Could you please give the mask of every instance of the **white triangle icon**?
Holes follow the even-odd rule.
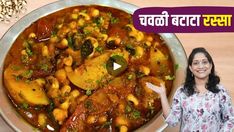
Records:
[[[114,62],[113,65],[113,70],[114,70],[118,69],[122,66]]]

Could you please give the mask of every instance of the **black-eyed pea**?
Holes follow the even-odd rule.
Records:
[[[136,31],[135,27],[131,24],[127,24],[126,27],[130,29],[130,31]]]
[[[108,98],[114,103],[116,103],[119,99],[119,97],[115,94],[108,94]]]
[[[65,38],[68,33],[69,33],[71,29],[67,26],[63,26],[58,30],[57,35],[59,38]]]
[[[83,18],[79,18],[77,22],[77,24],[79,27],[83,27],[85,23],[85,20]]]
[[[73,29],[70,31],[74,34],[78,32],[78,30],[77,29]]]
[[[128,131],[128,127],[124,125],[120,126],[120,131],[118,132],[127,132]]]
[[[120,38],[115,36],[112,36],[107,39],[107,43],[111,42],[109,41],[114,41],[116,45],[120,45],[121,39]]]
[[[139,71],[144,74],[147,75],[149,75],[150,71],[150,68],[145,66],[140,65],[142,66],[139,67]]]
[[[97,121],[97,117],[94,115],[89,115],[86,120],[86,121],[88,124],[92,124],[96,122]]]
[[[92,10],[91,11],[91,15],[92,17],[96,17],[99,16],[99,12],[100,13],[98,9],[94,9]]]
[[[56,63],[57,64],[57,68],[63,68],[64,66],[64,64],[61,58],[59,58]]]
[[[149,41],[146,41],[145,44],[145,45],[149,47],[153,44]]]
[[[106,34],[102,34],[100,33],[98,37],[100,39],[103,41],[106,41],[108,37],[108,35]]]
[[[67,76],[66,73],[65,69],[60,69],[55,72],[55,76],[59,82],[63,83],[66,79]]]
[[[71,96],[71,97],[75,98],[79,96],[80,94],[81,93],[77,90],[76,89],[72,90],[70,94]]]
[[[67,100],[61,104],[60,105],[59,107],[64,110],[67,110],[69,108],[70,104],[69,100]]]
[[[90,20],[90,16],[86,13],[82,12],[79,12],[78,15],[83,17],[86,21]]]
[[[22,50],[21,53],[21,55],[23,55],[27,56],[28,55],[26,51],[27,50]]]
[[[68,45],[68,40],[65,38],[64,37],[61,41],[61,44],[62,48],[66,48]]]
[[[137,31],[135,29],[134,31],[130,31],[129,34],[130,37],[135,38],[136,38],[137,34]]]
[[[50,39],[50,42],[53,43],[57,43],[59,40],[60,39],[56,36],[52,36]]]
[[[32,32],[32,33],[29,34],[28,38],[36,38],[36,34]]]
[[[143,40],[144,39],[144,35],[143,32],[137,31],[138,30],[134,30],[129,32],[129,36],[135,38],[137,42],[139,42]]]
[[[153,43],[153,46],[154,48],[160,46],[160,43],[156,41],[156,42]]]
[[[58,29],[61,29],[63,27],[63,23],[59,24],[55,27]]]
[[[148,107],[146,108],[150,108],[154,107],[154,99],[149,99],[148,102]],[[160,98],[159,95],[158,97]]]
[[[141,58],[142,57],[144,53],[144,49],[142,47],[138,46],[136,47],[136,51],[135,55],[137,58]]]
[[[63,59],[63,63],[67,66],[71,66],[73,62],[73,59],[71,55],[69,55],[69,56]]]
[[[106,122],[107,120],[107,116],[106,115],[102,115],[104,116],[100,116],[98,119],[98,122],[101,124]]]
[[[48,78],[47,76],[47,79],[49,83],[49,89],[59,89],[59,84],[58,80],[54,77],[53,76],[49,76]]]
[[[56,98],[60,96],[60,90],[58,89],[49,89],[47,93],[48,96],[52,98]]]
[[[133,102],[133,103],[136,107],[139,103],[138,99],[132,94],[130,94],[127,96],[127,100],[131,102]]]
[[[144,39],[144,35],[143,32],[138,31],[136,37],[137,42],[139,42],[143,40]]]
[[[72,29],[76,29],[77,25],[78,24],[74,21],[73,21],[69,23],[69,27]]]
[[[75,20],[78,18],[78,14],[76,13],[72,13],[71,16],[72,19]]]
[[[58,121],[60,125],[61,125],[66,118],[67,118],[68,114],[67,115],[67,110],[64,110],[59,108],[55,108],[52,113],[53,113],[53,115],[56,121]]]
[[[83,30],[84,34],[89,34],[93,32],[94,31],[94,27],[90,26],[86,26],[86,28],[85,26]]]
[[[63,85],[69,85],[70,84],[70,80],[67,78],[66,78],[63,83]]]
[[[94,32],[96,33],[100,33],[100,28],[95,26],[94,27]]]
[[[68,93],[70,93],[71,89],[72,88],[68,85],[64,85],[61,89],[61,93],[63,96],[67,94]]]
[[[38,116],[38,124],[43,127],[45,126],[47,121],[47,117],[44,113],[40,113]]]
[[[49,51],[47,46],[45,44],[42,48],[42,56],[47,57],[49,56]]]
[[[94,48],[97,48],[99,44],[98,43],[97,39],[93,37],[87,37],[86,40],[88,40],[88,38],[91,42]]]

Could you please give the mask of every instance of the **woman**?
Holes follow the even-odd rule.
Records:
[[[167,123],[171,126],[175,126],[179,121],[181,124],[180,130],[184,132],[196,131],[203,132],[232,131],[234,124],[234,113],[231,102],[231,99],[227,92],[222,85],[219,85],[220,79],[215,73],[215,66],[211,57],[207,51],[203,48],[195,48],[189,56],[188,61],[187,73],[184,85],[178,88],[174,96],[173,102],[171,108],[170,107],[167,99],[165,87],[162,83],[160,87],[154,85],[150,83],[146,83],[147,87],[151,88],[160,95],[163,110],[163,114]]]

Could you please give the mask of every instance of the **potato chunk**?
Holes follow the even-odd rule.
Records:
[[[42,87],[35,81],[31,81],[27,82],[23,80],[18,80],[14,77],[18,74],[10,68],[10,66],[5,70],[4,75],[4,82],[7,89],[12,98],[19,103],[27,103],[31,105],[45,105],[49,104],[49,101]]]
[[[99,56],[93,59],[87,60],[84,64],[73,71],[69,72],[67,72],[67,75],[70,81],[75,85],[85,90],[90,90],[97,89],[99,85],[98,82],[100,82],[108,73],[106,67],[106,63],[109,58],[110,54],[111,53],[106,53],[104,54]]]
[[[150,68],[151,70],[149,71],[152,71],[152,74],[157,76],[161,74],[162,73],[166,73],[167,68],[164,66],[168,66],[167,65],[168,58],[158,49],[151,48],[150,53]]]

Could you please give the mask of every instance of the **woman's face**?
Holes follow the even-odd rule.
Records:
[[[212,65],[208,60],[206,56],[202,53],[199,53],[195,54],[195,55],[191,65],[189,67],[195,78],[200,79],[208,79],[210,72],[211,74]]]

